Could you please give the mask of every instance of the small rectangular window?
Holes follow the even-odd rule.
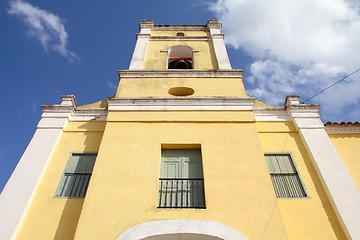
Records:
[[[88,186],[91,176],[95,161],[97,155],[92,153],[73,153],[68,161],[68,162],[56,192],[55,197],[62,197],[81,198],[85,197]]]
[[[201,149],[162,149],[161,168],[161,173],[159,181],[159,208],[205,208],[204,187],[204,181],[202,168]]]
[[[307,197],[306,193],[300,179],[293,162],[291,158],[290,154],[265,154],[265,158],[269,169],[271,178],[275,191],[277,198],[298,198]]]

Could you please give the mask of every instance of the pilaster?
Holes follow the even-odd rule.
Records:
[[[218,64],[219,69],[232,69],[228,55],[225,45],[224,40],[224,36],[221,31],[221,24],[216,20],[209,20],[207,24],[207,25],[210,30],[211,37],[213,44],[214,49]]]
[[[312,160],[316,170],[321,180],[330,201],[346,234],[349,239],[360,239],[360,230],[359,226],[360,220],[360,193],[344,164],[332,143],[328,135],[320,118],[318,105],[299,104],[299,96],[287,96],[285,106],[294,124],[298,130],[304,144]]]
[[[50,158],[56,146],[67,123],[72,110],[76,107],[76,101],[73,95],[62,96],[62,103],[56,106],[56,110],[46,106],[42,106],[43,113],[33,137],[17,165],[13,173],[0,196],[0,239],[3,240],[15,239],[22,223],[26,215],[33,198]]]
[[[143,63],[146,50],[148,42],[150,38],[151,29],[154,27],[154,21],[152,20],[144,20],[144,21],[140,23],[140,31],[137,35],[137,39],[135,47],[130,64],[129,69],[132,70],[141,70],[143,67]]]

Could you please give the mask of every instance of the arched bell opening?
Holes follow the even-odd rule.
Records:
[[[193,52],[192,48],[185,46],[174,46],[170,48],[168,58],[168,64],[167,68],[170,69],[193,69]]]
[[[188,60],[178,59],[180,60],[174,60],[170,62],[169,61],[168,69],[192,69],[193,67],[192,68],[192,63]]]

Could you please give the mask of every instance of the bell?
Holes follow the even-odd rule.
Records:
[[[170,62],[168,68],[171,69],[192,69],[192,65],[191,62],[184,60],[178,60]]]

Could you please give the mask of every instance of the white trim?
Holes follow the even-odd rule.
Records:
[[[222,70],[211,70],[213,69],[206,70],[202,70],[188,69],[184,70],[178,69],[170,69],[166,70],[118,70],[118,74],[120,78],[242,78],[243,74],[243,70],[234,69]]]
[[[30,206],[35,193],[43,175],[50,158],[59,140],[63,130],[67,122],[67,117],[61,118],[54,118],[43,116],[33,137],[11,176],[0,196],[0,239],[3,240],[15,239]]]
[[[232,228],[226,225],[214,221],[204,220],[157,220],[159,221],[154,221],[142,223],[134,226],[130,228],[117,237],[116,240],[139,240],[151,237],[172,234],[180,234],[177,236],[181,236],[181,234],[202,234],[202,235],[215,237],[226,240],[243,240],[247,239],[238,232]]]
[[[253,109],[249,106],[113,106],[109,107],[110,112],[111,111],[249,111]]]
[[[82,108],[72,107],[68,109],[67,110],[64,106],[53,104],[55,105],[50,105],[42,106],[43,111],[42,118],[39,123],[38,127],[47,126],[43,124],[45,124],[49,125],[51,123],[48,121],[56,122],[61,120],[58,119],[66,118],[70,121],[105,121],[108,113],[107,109],[103,108]],[[47,122],[43,123],[44,118],[50,119],[51,118],[53,120],[47,120]]]
[[[166,97],[149,97],[145,98],[124,98],[108,99],[108,106],[109,111],[116,110],[130,111],[143,110],[174,110],[181,111],[204,110],[217,111],[226,110],[230,111],[253,110],[254,102],[255,99],[250,97],[239,98],[233,97],[178,97],[174,98]]]
[[[217,21],[212,23],[208,22],[208,26],[210,30],[211,37],[213,44],[214,49],[218,64],[218,68],[221,69],[232,69],[230,61],[228,55],[225,45],[224,40],[224,36],[221,32],[221,25],[217,23]]]
[[[223,38],[220,38],[213,35],[212,37],[213,45],[214,49],[218,64],[219,69],[232,69],[230,61],[228,55]]]
[[[324,128],[323,124],[318,113],[318,106],[301,104],[297,101],[293,101],[297,97],[290,97],[286,102],[289,113],[293,119],[294,124],[298,130],[302,140],[307,150],[317,172],[322,182],[326,192],[342,226],[346,235],[350,239],[360,239],[360,230],[359,226],[360,220],[360,193],[344,164],[337,152]]]
[[[328,134],[359,134],[360,132],[360,126],[342,125],[325,125],[325,129]]]
[[[154,25],[154,26],[152,29],[152,30],[157,31],[194,31],[206,31],[207,29],[208,28],[204,25]]]
[[[96,109],[92,108],[86,109],[80,109],[78,108],[73,111],[72,111],[70,116],[69,117],[69,121],[104,121],[106,120],[108,111],[105,109]]]
[[[171,36],[152,36],[150,39],[150,41],[154,41],[158,40],[165,41],[211,41],[212,39],[208,37],[204,36],[189,36],[185,37]]]
[[[141,28],[141,30],[139,34],[137,35],[137,39],[135,47],[130,64],[129,69],[134,70],[139,70],[143,68],[143,63],[145,55],[148,42],[150,38],[150,31],[152,31],[148,28]]]
[[[287,111],[283,109],[256,109],[255,107],[254,111],[254,115],[257,122],[278,122],[291,121],[291,118]]]

